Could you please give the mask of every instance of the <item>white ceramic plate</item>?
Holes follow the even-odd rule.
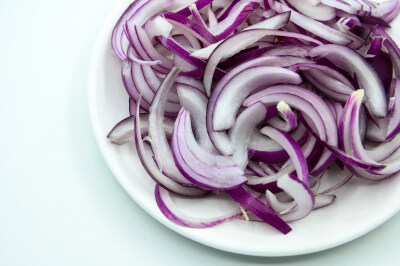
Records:
[[[89,90],[89,101],[91,117],[95,135],[102,154],[114,175],[130,196],[146,211],[157,220],[176,232],[193,240],[218,249],[241,254],[260,256],[284,256],[304,254],[320,251],[337,246],[357,238],[372,230],[386,221],[400,209],[400,178],[393,178],[376,183],[354,180],[336,192],[337,200],[329,207],[314,211],[309,216],[302,220],[291,224],[293,230],[287,235],[283,235],[263,223],[240,220],[236,220],[208,229],[192,229],[176,225],[165,218],[159,210],[154,199],[154,182],[149,178],[138,159],[133,145],[116,146],[109,143],[106,136],[110,129],[119,121],[128,115],[128,97],[123,87],[121,79],[119,59],[113,54],[110,43],[110,37],[114,24],[130,2],[123,0],[118,2],[111,12],[99,36],[93,56],[91,67]],[[186,204],[181,208],[189,208]]]

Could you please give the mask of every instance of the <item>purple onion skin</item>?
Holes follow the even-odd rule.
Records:
[[[267,189],[268,190],[275,194],[278,193],[282,192],[283,190],[278,187],[277,186],[277,182],[276,181],[266,184],[251,185],[247,185],[247,186],[255,191],[261,193],[265,193]]]
[[[368,60],[377,73],[382,81],[384,88],[388,91],[392,81],[393,71],[393,66],[391,62],[389,54],[388,54],[384,52],[380,52],[377,56],[372,59]]]
[[[194,228],[206,228],[215,226],[222,223],[233,219],[241,215],[243,213],[239,212],[231,216],[220,219],[218,219],[208,222],[195,222],[187,220],[185,220],[179,217],[167,206],[162,197],[161,192],[162,189],[160,185],[157,184],[155,188],[155,199],[158,206],[160,210],[164,215],[165,217],[176,224],[187,227]]]
[[[231,190],[226,191],[230,196],[244,208],[252,213],[261,219],[265,222],[270,225],[284,234],[288,234],[291,230],[290,226],[286,223],[272,210],[264,203],[260,199],[255,196],[249,191],[242,186],[238,188]]]
[[[200,10],[212,2],[214,0],[199,0],[195,2],[195,4],[198,10]],[[177,12],[177,14],[187,17],[191,15],[190,9],[187,7]]]

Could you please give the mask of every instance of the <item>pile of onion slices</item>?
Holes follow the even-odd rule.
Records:
[[[291,231],[290,223],[306,217],[314,210],[332,204],[337,197],[331,193],[346,184],[352,177],[378,181],[391,177],[400,170],[400,49],[386,31],[400,11],[400,0],[389,0],[378,3],[365,0],[187,0],[135,0],[120,17],[112,33],[112,49],[122,62],[122,80],[129,98],[129,116],[117,124],[108,135],[109,141],[119,145],[134,141],[139,159],[150,177],[155,181],[155,198],[161,212],[174,223],[184,226],[198,228],[210,227],[240,217],[266,223],[284,234]],[[232,208],[224,208],[212,217],[196,217],[186,213],[175,204],[173,197],[177,195],[194,198],[200,201],[204,198],[224,194],[232,201]],[[321,190],[326,175],[332,168],[336,169],[336,182]]]

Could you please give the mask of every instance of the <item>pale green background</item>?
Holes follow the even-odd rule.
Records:
[[[132,201],[111,175],[96,145],[89,120],[87,100],[88,67],[97,35],[108,12],[113,4],[113,0],[52,0],[20,1],[0,0],[0,228],[0,265],[212,265],[268,264],[297,265],[391,265],[400,264],[400,218],[399,214],[378,229],[355,241],[337,248],[311,255],[282,258],[260,258],[235,255],[208,248],[178,235],[151,218]]]

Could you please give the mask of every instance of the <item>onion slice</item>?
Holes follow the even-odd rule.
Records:
[[[311,211],[332,204],[337,197],[329,193],[342,187],[354,177],[378,182],[400,173],[400,49],[384,28],[400,13],[400,0],[388,0],[379,4],[368,0],[179,0],[135,0],[125,11],[115,25],[111,38],[111,47],[121,63],[122,82],[129,97],[129,116],[117,123],[107,135],[109,142],[118,145],[134,142],[138,157],[148,175],[156,182],[155,191],[156,202],[163,215],[175,224],[193,228],[204,228],[214,226],[241,216],[248,221],[262,221],[285,234],[292,231],[288,223],[307,217]],[[215,206],[205,213],[204,206]]]
[[[210,95],[212,81],[216,67],[221,60],[228,57],[232,56],[237,53],[246,48],[257,41],[266,36],[284,36],[296,38],[318,44],[322,44],[321,42],[314,39],[305,35],[295,33],[291,33],[277,30],[257,29],[253,29],[251,30],[246,30],[226,39],[221,43],[218,46],[213,52],[210,57],[207,63],[204,73],[203,81],[205,90],[208,96]]]
[[[300,76],[296,73],[286,69],[277,67],[260,66],[258,67],[253,67],[245,70],[239,73],[230,80],[220,91],[214,90],[208,107],[212,109],[212,124],[213,130],[218,131],[229,129],[233,126],[237,112],[243,100],[251,93],[258,88],[263,87],[267,87],[279,83],[299,84],[302,81]]]
[[[224,158],[218,155],[214,155],[196,145],[191,127],[190,115],[184,108],[180,112],[175,124],[172,142],[172,152],[177,166],[181,173],[190,181],[194,184],[204,189],[209,189],[213,190],[222,189],[233,189],[247,182],[243,171],[236,165],[232,159],[228,157]],[[228,161],[228,165],[226,165],[225,161]]]
[[[167,190],[179,195],[182,195],[194,197],[204,195],[208,192],[194,187],[187,187],[179,184],[163,174],[158,167],[155,162],[149,151],[145,149],[143,141],[141,137],[140,111],[139,107],[141,98],[139,98],[139,103],[137,107],[135,123],[134,125],[135,129],[135,143],[138,156],[144,168],[151,178],[158,184]]]
[[[248,190],[243,187],[240,187],[233,190],[227,190],[226,192],[237,202],[245,209],[253,214],[265,222],[278,230],[284,234],[290,233],[291,228],[276,214],[266,205],[258,198],[255,196]]]
[[[155,190],[155,196],[156,202],[160,210],[164,215],[167,218],[171,221],[179,225],[192,228],[205,228],[214,226],[233,219],[241,215],[242,213],[238,207],[234,207],[228,210],[224,210],[224,212],[219,215],[214,217],[204,218],[199,218],[190,216],[182,212],[176,205],[173,201],[170,192],[169,192],[158,185],[156,185]]]
[[[296,170],[297,176],[301,180],[307,187],[309,183],[308,168],[307,163],[302,152],[300,147],[289,134],[281,130],[268,126],[261,129],[261,133],[266,135],[278,143],[286,150],[289,155]]]
[[[355,74],[361,88],[365,90],[367,101],[367,107],[372,113],[378,117],[386,117],[387,113],[387,105],[384,87],[375,70],[358,54],[349,48],[333,44],[329,44],[314,48],[309,51],[309,55],[314,58],[320,58],[322,57],[327,59],[339,67],[346,71],[352,76]]]
[[[239,114],[234,125],[229,132],[230,141],[234,147],[235,151],[233,155],[233,158],[238,165],[243,169],[245,169],[247,165],[248,161],[248,145],[251,135],[258,124],[262,122],[265,118],[267,113],[267,108],[260,102],[258,102],[253,105],[248,107]]]
[[[257,29],[269,29],[274,30],[279,29],[286,25],[289,20],[290,14],[290,12],[283,12],[285,13],[275,15],[262,21],[258,23],[245,28],[242,31]],[[192,56],[201,59],[209,59],[209,58],[214,50],[224,41],[222,40],[220,41],[212,44],[204,48],[198,50],[191,53]]]
[[[154,98],[150,109],[149,120],[149,136],[151,140],[151,144],[157,163],[159,167],[166,175],[170,177],[174,180],[182,184],[190,185],[191,183],[185,179],[185,178],[179,171],[174,162],[170,146],[167,142],[165,132],[162,127],[164,114],[165,104],[169,93],[175,81],[176,75],[177,77],[180,71],[178,68],[173,68],[161,84]]]
[[[122,120],[116,124],[106,137],[114,144],[121,145],[129,142],[134,141],[134,122],[135,116],[133,115]],[[141,118],[141,127],[142,137],[148,136],[149,124],[149,114],[142,114],[140,120]],[[163,128],[166,134],[167,139],[171,139],[173,129],[174,125],[174,121],[166,117],[163,124]]]
[[[313,192],[309,189],[307,185],[306,185],[297,178],[292,175],[285,175],[279,178],[277,182],[277,186],[282,189],[287,193],[293,198],[297,205],[296,209],[292,212],[285,214],[281,215],[281,218],[286,222],[291,222],[296,221],[305,217],[311,212],[314,207],[315,203],[315,198]]]

